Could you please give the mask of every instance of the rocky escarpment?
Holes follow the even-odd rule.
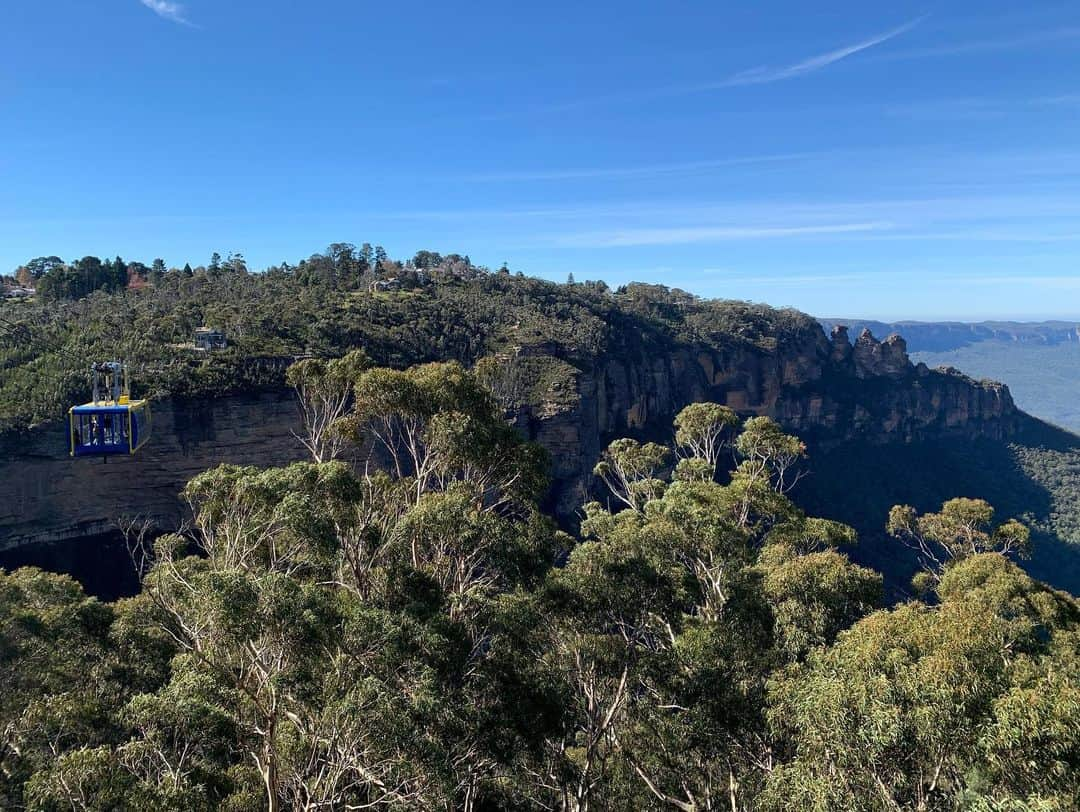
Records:
[[[665,437],[674,414],[689,402],[711,400],[728,405],[745,415],[770,415],[803,436],[816,452],[853,437],[877,443],[949,436],[1008,438],[1016,429],[1018,414],[1004,385],[975,382],[952,370],[933,371],[909,361],[903,340],[896,335],[880,342],[865,330],[852,345],[845,329],[837,328],[830,339],[816,326],[776,340],[744,340],[729,336],[707,342],[609,352],[590,365],[545,355],[551,348],[532,349],[533,360],[550,360],[515,413],[518,427],[547,448],[553,457],[552,508],[566,516],[576,509],[590,484],[590,472],[602,448],[612,437],[625,434]],[[135,457],[101,461],[68,458],[65,427],[58,425],[5,441],[0,466],[0,548],[101,532],[114,527],[118,516],[147,516],[166,526],[183,520],[186,511],[178,494],[191,476],[223,462],[269,466],[305,458],[304,450],[293,435],[299,417],[290,391],[269,394],[155,403],[154,440]]]
[[[1080,323],[1064,321],[1032,322],[989,322],[973,323],[951,322],[908,322],[885,323],[876,321],[821,319],[820,323],[828,331],[838,324],[848,324],[856,333],[866,328],[880,335],[899,333],[903,335],[914,352],[938,352],[952,350],[986,341],[992,341],[1045,346],[1080,343]]]
[[[833,331],[829,361],[815,391],[792,392],[778,403],[774,415],[792,429],[811,436],[825,447],[836,441],[862,437],[872,442],[911,441],[940,436],[986,437],[1001,440],[1011,438],[1017,429],[1019,413],[1006,386],[992,381],[975,381],[954,368],[929,369],[925,364],[913,364],[908,357],[905,339],[895,334],[880,342],[865,328],[852,346],[845,327],[839,326]]]
[[[708,400],[728,405],[745,415],[770,415],[809,441],[815,450],[827,450],[830,445],[859,437],[873,443],[904,442],[940,436],[1008,438],[1016,431],[1019,414],[1005,385],[974,381],[954,370],[934,370],[910,362],[903,339],[894,335],[881,342],[865,330],[852,345],[845,328],[840,326],[829,340],[819,329],[769,348],[750,342],[720,349],[714,347],[682,348],[664,355],[612,358],[592,368],[575,371],[572,387],[576,396],[568,400],[561,391],[556,408],[542,398],[519,408],[518,425],[553,454],[555,480],[554,505],[561,514],[573,510],[588,487],[590,470],[608,439],[625,434],[662,437],[670,430],[671,417],[687,403]]]

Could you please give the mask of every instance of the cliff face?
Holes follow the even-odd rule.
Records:
[[[859,438],[875,443],[955,436],[1006,439],[1016,432],[1019,414],[1005,385],[974,381],[954,370],[933,370],[910,363],[903,338],[894,335],[881,342],[864,330],[853,346],[844,327],[838,327],[829,340],[819,331],[773,349],[747,345],[728,350],[684,348],[661,357],[616,358],[575,375],[576,399],[556,409],[544,402],[524,405],[518,413],[518,426],[552,453],[556,481],[553,495],[557,512],[567,515],[577,507],[599,453],[611,438],[626,434],[665,437],[674,414],[689,402],[709,400],[730,406],[745,415],[770,415],[811,443],[812,450],[820,452],[844,440]]]
[[[905,337],[913,352],[938,352],[952,350],[985,341],[992,341],[1039,345],[1080,344],[1080,324],[1073,322],[1054,321],[1044,322],[993,322],[971,323],[947,322],[906,322],[886,323],[874,321],[821,319],[820,323],[828,331],[838,324],[847,324],[854,330],[868,329],[879,335],[899,333]]]
[[[769,346],[734,341],[712,346],[678,346],[664,353],[612,354],[586,369],[562,364],[570,376],[552,381],[548,395],[538,391],[518,409],[517,423],[526,435],[544,445],[553,457],[553,508],[565,516],[575,511],[589,486],[591,469],[605,443],[618,434],[664,437],[675,413],[688,403],[709,399],[729,406],[746,415],[770,415],[805,438],[817,454],[846,439],[863,438],[870,442],[906,441],[943,436],[1011,437],[1020,418],[1005,385],[975,382],[954,371],[933,371],[909,362],[903,340],[897,336],[879,342],[866,330],[853,345],[842,327],[829,339],[817,328]],[[290,391],[275,394],[225,397],[208,401],[155,403],[154,439],[135,457],[101,461],[68,458],[64,426],[36,431],[19,441],[6,443],[0,463],[0,548],[100,532],[114,528],[116,516],[149,516],[168,526],[182,520],[185,511],[178,495],[187,479],[222,462],[270,466],[305,458],[305,452],[293,435],[299,417]]]
[[[116,530],[117,517],[150,517],[165,527],[175,526],[185,518],[185,507],[178,494],[186,482],[195,475],[222,462],[266,466],[279,465],[304,458],[306,452],[291,432],[297,429],[297,409],[292,392],[251,396],[236,396],[206,401],[165,401],[153,403],[153,437],[135,457],[111,457],[107,463],[91,458],[72,459],[68,455],[66,426],[59,424],[4,441],[0,461],[0,549]]]

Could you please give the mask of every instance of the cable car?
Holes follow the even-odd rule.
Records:
[[[111,361],[92,365],[93,385],[93,401],[69,409],[70,433],[70,452],[72,457],[123,455],[132,455],[148,441],[151,435],[152,419],[148,400],[130,400],[126,369],[120,362]]]

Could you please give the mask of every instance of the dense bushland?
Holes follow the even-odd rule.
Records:
[[[474,267],[466,257],[421,252],[407,263],[392,262],[381,251],[338,244],[296,265],[285,264],[250,274],[241,259],[214,260],[207,268],[154,270],[118,259],[104,264],[92,257],[72,264],[34,260],[40,294],[34,301],[0,302],[0,433],[55,419],[89,392],[87,365],[94,359],[121,358],[130,365],[139,394],[217,395],[254,387],[284,384],[284,362],[303,354],[335,358],[360,345],[380,364],[397,367],[437,360],[455,360],[470,366],[482,357],[514,348],[537,348],[567,363],[585,367],[604,354],[627,354],[626,340],[659,351],[681,340],[721,346],[748,342],[772,347],[785,336],[814,333],[816,322],[801,313],[739,302],[709,301],[658,286],[632,285],[614,292],[597,282],[566,285]],[[231,347],[204,357],[187,348],[197,327],[205,325],[224,329]],[[126,268],[136,286],[98,285],[88,270]],[[54,279],[84,279],[85,284],[62,285]]]
[[[289,374],[305,401],[312,462],[266,470],[225,466],[199,475],[186,487],[195,520],[188,533],[159,538],[139,596],[107,606],[87,597],[68,579],[27,569],[0,577],[0,800],[4,808],[149,810],[250,809],[822,810],[1075,809],[1080,799],[1080,604],[1024,575],[1007,557],[1027,550],[1028,531],[979,500],[956,499],[927,514],[899,505],[880,524],[921,554],[920,598],[883,610],[881,575],[852,563],[837,547],[856,542],[850,527],[801,512],[787,496],[806,464],[804,445],[764,417],[743,422],[721,405],[695,404],[678,415],[674,447],[617,439],[597,463],[607,501],[585,504],[580,536],[563,534],[536,508],[548,460],[505,425],[498,401],[473,373],[454,363],[387,370],[356,353],[339,362],[304,361]],[[387,464],[357,472],[337,457],[350,443],[360,443]]]

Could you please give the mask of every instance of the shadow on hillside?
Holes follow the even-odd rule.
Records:
[[[1028,415],[1023,415],[1017,440],[1019,444],[1029,447],[1039,447],[1066,453],[1080,453],[1080,436],[1068,430]]]
[[[1049,451],[1080,457],[1080,437],[1033,419],[1025,422],[1016,443],[1010,444],[984,439],[881,445],[853,442],[825,451],[811,451],[811,474],[801,482],[794,497],[809,513],[838,519],[854,526],[859,531],[860,545],[849,551],[853,559],[885,574],[887,592],[893,600],[907,596],[910,579],[917,569],[913,552],[884,533],[888,510],[895,504],[911,504],[919,511],[936,510],[945,500],[960,496],[985,499],[995,507],[998,519],[1021,517],[1033,527],[1034,556],[1021,564],[1031,575],[1054,586],[1080,595],[1080,545],[1060,537],[1062,492],[1054,493],[1026,472],[1019,458]],[[1080,499],[1080,481],[1075,485]]]
[[[210,402],[193,398],[173,398],[173,426],[177,440],[183,453],[190,454],[193,448],[203,444],[213,443],[216,439],[215,412]]]
[[[140,589],[140,583],[123,536],[118,530],[94,536],[78,537],[56,542],[29,545],[0,552],[0,568],[10,572],[22,567],[36,567],[49,572],[69,575],[76,579],[87,593],[104,601],[112,601],[137,594]]]

